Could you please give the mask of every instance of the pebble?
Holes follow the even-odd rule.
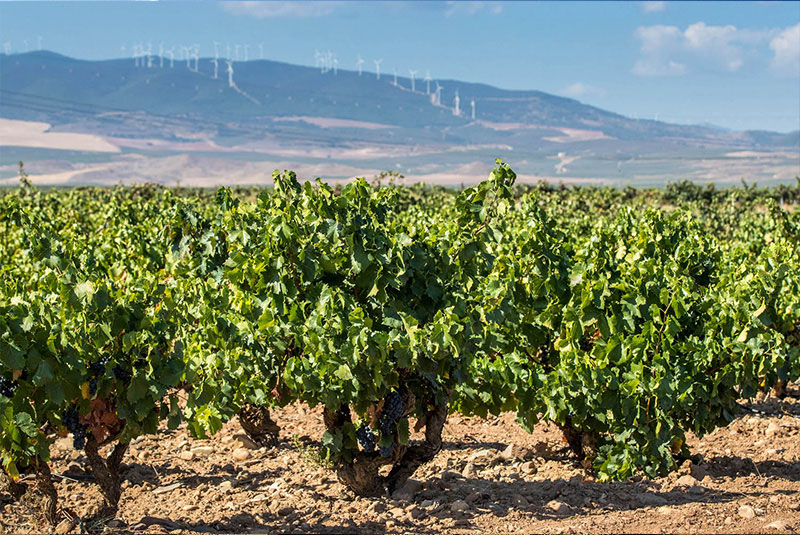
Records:
[[[468,462],[464,468],[462,472],[462,476],[465,478],[473,478],[475,474],[474,466],[472,462]]]
[[[678,478],[676,482],[676,486],[684,486],[691,487],[696,485],[697,481],[693,476],[689,475],[685,475]]]
[[[194,459],[195,455],[193,451],[184,451],[179,454],[179,458],[185,461],[191,461]]]
[[[237,448],[232,455],[234,460],[241,461],[245,461],[251,457],[251,453],[248,449],[242,448]]]
[[[233,485],[231,481],[227,480],[222,482],[221,482],[218,487],[220,491],[227,491],[232,489]]]
[[[527,475],[532,475],[537,473],[538,469],[534,461],[529,461],[524,463],[520,466],[520,470]]]
[[[667,499],[659,495],[647,492],[637,493],[636,497],[641,504],[645,506],[662,506],[667,504]]]
[[[260,446],[246,435],[242,434],[236,434],[233,438],[239,445],[242,448],[253,450],[260,449]]]
[[[406,514],[405,510],[399,507],[396,507],[389,510],[389,515],[390,515],[395,519],[402,519],[405,515]]]
[[[193,448],[191,451],[197,456],[200,457],[206,457],[214,453],[214,448],[209,446],[201,446]]]
[[[768,437],[772,437],[781,433],[782,430],[780,425],[776,422],[770,422],[764,434]]]
[[[450,507],[451,512],[465,512],[469,510],[470,506],[463,500],[460,499],[453,502]]]
[[[515,448],[513,444],[509,444],[503,451],[500,455],[501,458],[505,461],[510,461],[514,459],[515,452]]]
[[[755,517],[755,511],[752,506],[744,505],[739,507],[738,511],[738,515],[742,518],[747,519],[751,519]]]
[[[785,532],[793,528],[792,526],[786,522],[782,520],[777,520],[766,525],[766,528],[770,529],[774,529],[783,532]]]
[[[482,449],[470,455],[467,460],[469,461],[484,460],[488,461],[492,456],[492,451],[487,449]]]
[[[187,504],[189,505],[185,505],[182,509],[184,511],[194,511],[200,508],[198,506],[194,504]]]
[[[728,516],[724,519],[724,524],[727,525],[731,525],[733,524],[733,520],[732,517]]]
[[[126,527],[126,523],[122,520],[118,519],[111,519],[113,520],[109,520],[106,524],[107,527],[113,529],[120,529]]]
[[[55,533],[60,535],[67,534],[73,531],[75,525],[73,521],[69,519],[65,519],[58,524],[55,529]]]
[[[547,503],[546,507],[554,512],[558,514],[567,514],[569,511],[569,507],[566,503],[556,500],[552,500]]]
[[[426,515],[426,513],[422,508],[415,505],[416,506],[412,506],[408,511],[409,516],[410,515],[412,519],[416,520]]]
[[[158,495],[168,493],[181,487],[182,483],[178,482],[168,485],[162,486],[157,488],[152,491],[154,495]]]

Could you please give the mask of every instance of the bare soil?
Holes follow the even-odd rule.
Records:
[[[410,483],[391,497],[360,499],[339,483],[332,472],[320,465],[316,452],[323,429],[320,412],[298,404],[273,413],[282,430],[278,447],[260,449],[248,441],[235,421],[209,440],[192,439],[184,428],[142,438],[133,442],[122,466],[124,482],[119,514],[111,521],[80,522],[100,509],[102,501],[98,487],[88,478],[85,455],[72,449],[70,438],[57,440],[52,466],[60,499],[60,531],[212,533],[246,532],[313,533],[531,533],[616,532],[639,533],[793,533],[800,528],[800,388],[791,384],[786,398],[751,402],[734,423],[702,438],[690,437],[689,445],[695,457],[670,476],[654,480],[634,480],[608,484],[598,483],[568,451],[557,428],[543,422],[529,435],[507,414],[486,420],[451,416],[444,431],[445,446],[435,460],[419,469]],[[0,494],[0,532],[40,532],[30,500],[14,503],[8,494]]]

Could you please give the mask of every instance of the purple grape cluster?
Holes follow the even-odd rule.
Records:
[[[0,395],[4,396],[9,398],[13,396],[17,386],[16,382],[12,380],[0,377]]]
[[[381,436],[393,436],[395,431],[397,422],[403,414],[403,401],[401,396],[396,392],[392,392],[386,396],[381,414],[378,421],[378,426],[381,432]],[[387,457],[392,454],[394,446],[393,442],[389,447],[379,447],[379,452],[382,457]]]
[[[365,452],[370,452],[374,451],[376,444],[376,438],[369,425],[365,424],[363,426],[356,430],[356,436],[359,443]]]
[[[86,433],[88,426],[79,422],[79,413],[74,405],[67,409],[62,416],[62,420],[68,431],[73,434],[73,447],[78,450],[82,450],[85,446],[86,442]]]

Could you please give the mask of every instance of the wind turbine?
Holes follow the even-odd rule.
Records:
[[[356,64],[358,71],[358,75],[361,76],[362,74],[362,66],[364,62],[364,61],[360,55],[359,53],[358,58]]]
[[[332,70],[333,60],[333,54],[330,50],[327,52],[326,59],[326,72],[328,72]]]
[[[475,100],[474,99],[475,98],[471,99],[471,116],[472,120],[475,120],[476,116],[476,112],[475,111],[476,109],[475,104]]]
[[[214,60],[213,58],[212,63],[214,66],[214,72],[213,79],[218,79],[218,58],[219,60],[218,43],[214,41],[214,48],[215,46],[214,55]]]
[[[430,84],[431,80],[429,71],[426,71],[426,74],[424,80],[426,83],[426,95],[430,95]]]
[[[172,46],[167,52],[170,58],[170,68],[174,68],[174,58],[175,46]]]
[[[322,61],[322,56],[320,52],[316,49],[315,50],[314,54],[315,58],[315,67],[320,67],[321,69]],[[325,71],[320,71],[323,72]]]
[[[412,93],[415,92],[415,77],[418,71],[414,70],[409,70],[410,75],[411,79],[411,89]]]
[[[226,44],[226,58],[229,59],[231,58],[231,49],[230,44]]]
[[[440,85],[438,81],[436,81],[436,88],[435,95],[436,105],[441,105],[441,90],[445,87]]]
[[[454,101],[454,108],[453,113],[456,117],[461,115],[460,104],[460,99],[459,94],[457,89],[455,94]]]
[[[3,43],[4,52],[7,56],[8,55],[12,52],[11,51],[12,42],[8,41]]]
[[[227,65],[228,81],[229,87],[233,88],[237,87],[236,86],[233,80],[233,72],[234,74],[233,66],[233,62],[229,59],[226,60]]]
[[[199,44],[195,44],[194,46],[193,44],[192,51],[193,57],[195,61],[194,72],[199,72],[199,50],[200,48]]]
[[[148,68],[152,68],[153,64],[152,57],[152,43],[148,41],[148,45],[146,53],[147,53],[147,66]]]
[[[338,58],[333,57],[333,71],[334,75],[337,75],[338,67]]]
[[[384,59],[379,59],[377,60],[373,60],[376,68],[376,79],[379,80],[380,78],[380,66],[383,60]]]
[[[259,59],[263,60],[264,59],[264,55],[263,42],[262,42],[258,44],[259,50]]]
[[[163,69],[164,51],[164,45],[162,41],[159,46],[159,67]]]
[[[132,44],[132,52],[134,60],[135,66],[138,67],[139,65],[139,47],[137,43]]]
[[[398,85],[397,78],[397,72],[395,67],[393,70],[394,79],[393,84],[396,87]]]

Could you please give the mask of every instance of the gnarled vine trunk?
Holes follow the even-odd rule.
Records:
[[[580,458],[581,461],[588,459],[593,459],[596,455],[597,441],[598,437],[596,433],[581,430],[575,427],[570,418],[567,418],[565,424],[557,424],[563,435],[571,451]]]
[[[36,467],[36,481],[38,491],[42,494],[41,509],[42,515],[45,521],[51,526],[55,526],[57,522],[57,491],[53,483],[51,476],[51,471],[48,463],[38,460]]]
[[[339,460],[334,464],[339,481],[360,496],[371,497],[384,495],[387,491],[391,493],[402,487],[419,466],[433,459],[442,447],[442,431],[446,421],[448,412],[448,402],[445,401],[423,415],[420,423],[425,426],[425,440],[419,443],[415,442],[404,445],[395,443],[391,456],[383,457],[377,452],[355,452],[351,461]],[[352,421],[349,408],[345,404],[337,412],[324,409],[323,418],[327,430],[332,433],[344,424]],[[406,391],[403,395],[404,406],[403,417],[413,412],[415,401],[413,394]],[[387,477],[380,476],[379,468],[392,464],[392,468]]]
[[[110,454],[104,459],[99,452],[99,445],[91,435],[86,444],[85,450],[92,474],[99,486],[104,499],[104,507],[101,512],[101,516],[112,517],[116,515],[121,494],[121,481],[119,469],[121,462],[128,447],[127,443],[117,443]]]
[[[280,429],[276,422],[271,419],[270,412],[267,407],[253,404],[246,404],[239,410],[239,420],[242,428],[250,439],[260,446],[274,446],[278,441]]]

